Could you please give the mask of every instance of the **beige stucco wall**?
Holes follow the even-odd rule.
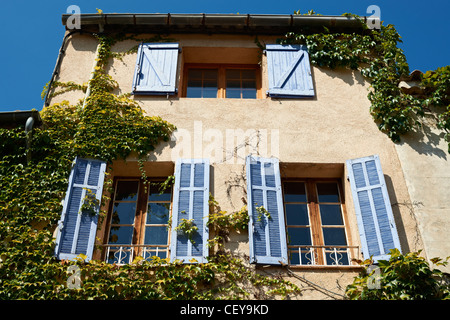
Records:
[[[346,178],[345,160],[379,154],[388,189],[403,251],[415,251],[423,247],[414,216],[410,209],[411,202],[395,145],[377,127],[369,113],[369,103],[367,96],[369,85],[358,72],[343,70],[335,71],[313,67],[312,71],[316,95],[313,99],[274,99],[268,98],[252,100],[226,99],[195,99],[172,97],[135,96],[148,115],[157,115],[177,126],[178,130],[170,142],[161,144],[154,154],[149,156],[150,161],[175,161],[178,156],[191,157],[207,157],[211,159],[211,192],[223,210],[231,211],[240,209],[244,204],[241,198],[245,196],[245,172],[244,157],[250,153],[266,156],[276,156],[282,164],[290,163],[337,164],[342,170],[337,173],[342,179],[351,240],[350,245],[359,245],[359,237],[349,183]],[[305,289],[302,299],[329,299],[334,296],[320,287],[342,294],[357,272],[353,269],[294,269],[296,275],[310,282],[291,277],[289,278]],[[87,82],[89,78],[95,55],[96,40],[78,36],[69,42],[60,76],[61,81]],[[237,47],[256,48],[253,36],[170,35],[183,47]],[[128,54],[122,60],[114,59],[108,68],[108,73],[120,84],[117,93],[130,93],[136,58],[136,54]],[[244,234],[233,234],[228,245],[230,250],[248,255],[248,236]],[[70,92],[52,99],[52,103],[67,99],[74,103],[84,95],[79,92]],[[114,45],[113,51],[126,51],[138,43],[128,40]],[[263,93],[267,91],[267,70],[264,54],[261,61]],[[275,38],[259,37],[260,43],[275,43]],[[117,164],[116,172],[123,172],[123,165]],[[264,272],[281,272],[276,268],[269,268]],[[133,159],[129,159],[128,165],[132,166]],[[150,169],[147,176],[153,176]]]
[[[429,259],[430,258],[438,257],[443,258],[450,256],[450,245],[448,241],[448,230],[450,230],[450,167],[448,145],[444,139],[444,132],[436,127],[435,117],[430,115],[425,120],[421,129],[417,129],[403,136],[401,142],[396,147],[402,166],[411,200],[410,206],[416,217],[423,240],[423,245]],[[440,266],[439,269],[450,273],[450,266],[444,268]]]

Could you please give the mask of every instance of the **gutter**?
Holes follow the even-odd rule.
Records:
[[[54,82],[59,73],[59,71],[62,61],[62,59],[65,53],[65,46],[69,38],[74,34],[80,33],[81,34],[91,34],[92,36],[92,32],[81,30],[73,30],[71,31],[66,33],[63,39],[58,55],[56,64],[52,73],[52,75],[47,87],[47,91],[44,98],[44,103],[43,107],[45,107],[49,105],[49,94],[52,89],[53,82]]]
[[[0,112],[0,127],[5,128],[13,128],[18,127],[24,124],[26,128],[26,132],[30,131],[33,128],[34,124],[40,125],[42,123],[42,119],[41,119],[38,110],[32,110],[30,111],[18,111],[4,112]]]
[[[29,111],[20,111],[4,112],[0,112],[0,127],[10,129],[18,127],[24,125],[26,137],[26,149],[27,165],[31,160],[31,154],[30,150],[31,144],[31,136],[32,130],[35,124],[38,125],[42,124],[42,120],[37,110],[33,110]]]
[[[365,30],[356,17],[336,16],[281,15],[257,14],[169,14],[121,14],[115,13],[105,14],[79,14],[81,29],[92,32],[116,32],[165,33],[235,33],[258,34],[279,34],[290,31],[315,32],[323,32],[325,27],[334,31],[352,32]],[[67,27],[67,21],[71,14],[62,14],[62,24]],[[367,17],[361,17],[366,24]]]

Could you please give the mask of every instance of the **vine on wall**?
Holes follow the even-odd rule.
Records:
[[[289,33],[279,42],[284,43],[297,43],[306,44],[312,64],[319,67],[338,68],[348,68],[359,71],[370,81],[371,87],[368,97],[371,103],[370,111],[380,130],[384,132],[395,142],[399,142],[402,135],[421,125],[420,119],[432,111],[429,107],[436,107],[437,117],[437,127],[445,131],[445,139],[449,145],[449,154],[450,152],[450,66],[446,66],[433,71],[426,72],[422,77],[420,85],[424,90],[424,95],[416,96],[402,92],[399,86],[401,77],[409,75],[409,67],[402,49],[397,46],[401,42],[401,38],[394,26],[381,24],[381,29],[368,32],[346,34],[342,33],[331,33],[325,27],[323,33],[315,34],[303,34]],[[366,24],[357,16],[350,14],[344,14],[359,19],[363,28],[367,29]]]
[[[101,159],[110,163],[116,159],[124,159],[133,152],[142,160],[161,141],[167,141],[175,127],[161,118],[146,116],[137,102],[124,95],[116,95],[112,92],[118,85],[105,71],[110,58],[121,58],[121,54],[111,52],[111,47],[118,39],[99,35],[98,62],[93,75],[87,86],[71,83],[53,83],[54,88],[61,87],[63,92],[70,90],[91,90],[86,100],[72,106],[67,100],[47,107],[40,113],[45,125],[32,131],[32,161],[27,165],[26,159],[26,136],[21,128],[9,130],[0,129],[0,146],[2,153],[0,166],[0,299],[225,299],[260,298],[298,294],[300,288],[278,276],[262,276],[240,258],[221,250],[209,258],[209,263],[188,265],[177,261],[170,264],[168,260],[154,257],[150,262],[137,258],[132,264],[121,266],[100,261],[84,262],[84,256],[75,261],[57,260],[54,256],[54,244],[53,233],[62,209],[61,201],[66,190],[72,161],[77,156]],[[223,216],[219,219],[210,219],[211,223],[222,230],[229,226],[234,215]],[[79,270],[75,278],[79,286],[74,286],[67,281],[75,277],[71,270]],[[106,179],[105,187],[111,187],[110,179]],[[101,218],[105,218],[105,212],[100,212]],[[133,52],[133,48],[124,54]]]
[[[118,266],[99,261],[84,263],[82,257],[77,261],[57,261],[53,256],[54,244],[53,233],[62,209],[61,201],[66,191],[71,164],[75,156],[90,157],[109,161],[125,158],[132,153],[144,158],[161,141],[167,141],[175,127],[160,118],[145,115],[137,102],[124,95],[113,94],[117,84],[104,70],[110,60],[136,51],[136,46],[124,53],[111,52],[111,45],[126,38],[99,37],[98,63],[93,76],[88,84],[62,83],[56,81],[50,89],[63,88],[52,95],[72,90],[91,91],[86,100],[72,106],[67,100],[47,107],[40,113],[45,125],[33,131],[31,147],[32,158],[28,166],[26,159],[26,136],[22,129],[0,129],[0,147],[2,156],[0,160],[0,299],[171,299],[260,298],[298,294],[300,288],[280,277],[263,276],[244,263],[242,259],[226,252],[223,245],[227,240],[230,229],[245,230],[248,222],[248,214],[245,207],[237,212],[229,214],[220,210],[217,203],[211,198],[210,226],[216,234],[209,244],[218,249],[209,259],[209,263],[186,265],[179,262],[172,263],[156,257],[151,261],[136,260],[130,265]],[[372,89],[368,97],[372,104],[370,111],[382,130],[394,141],[398,141],[401,135],[412,129],[433,105],[441,109],[438,118],[438,126],[447,132],[450,128],[450,66],[444,67],[424,74],[421,83],[427,94],[423,97],[416,97],[403,93],[398,87],[400,75],[410,73],[404,55],[397,45],[400,38],[394,27],[381,25],[381,30],[365,34],[333,34],[325,30],[320,34],[288,34],[282,42],[299,42],[307,44],[312,64],[321,67],[359,69],[371,82]],[[69,265],[81,268],[81,287],[72,290],[67,283]],[[167,40],[158,37],[151,41]]]

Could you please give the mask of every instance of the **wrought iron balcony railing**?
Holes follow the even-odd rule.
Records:
[[[318,246],[289,246],[288,249],[290,265],[297,266],[337,266],[335,267],[344,266],[358,266],[352,259],[358,258],[360,254],[359,250],[359,246]]]
[[[105,261],[112,264],[122,265],[131,263],[136,257],[141,256],[145,260],[151,260],[153,256],[156,256],[163,259],[168,257],[168,252],[169,248],[168,245],[159,245],[161,246],[153,245],[116,245],[111,244],[102,246],[106,249]]]

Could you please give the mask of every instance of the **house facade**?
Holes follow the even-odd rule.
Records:
[[[97,61],[98,40],[92,33],[114,34],[118,32],[135,35],[115,43],[111,51],[120,54],[111,59],[106,71],[118,84],[115,94],[130,94],[147,114],[159,116],[177,127],[170,141],[164,142],[142,162],[135,156],[116,161],[110,166],[92,159],[77,159],[72,171],[61,220],[55,235],[57,244],[56,253],[61,259],[76,257],[74,242],[83,241],[87,258],[119,264],[130,263],[137,255],[149,260],[153,256],[192,263],[205,263],[216,248],[207,245],[214,235],[208,224],[210,194],[223,211],[236,212],[246,206],[250,221],[246,230],[232,231],[225,243],[225,249],[240,257],[262,272],[280,275],[305,289],[301,298],[320,299],[342,297],[346,287],[361,270],[355,259],[386,259],[390,249],[396,248],[404,253],[425,249],[422,234],[425,228],[418,222],[412,206],[410,168],[404,166],[409,151],[402,152],[377,126],[369,112],[370,103],[367,97],[371,85],[357,70],[318,68],[311,64],[306,45],[282,45],[277,41],[290,31],[307,30],[312,33],[328,28],[342,32],[363,32],[356,20],[350,17],[271,15],[147,14],[80,15],[80,29],[68,28],[69,15],[63,15],[63,24],[67,27],[63,53],[57,65],[54,80],[61,82],[88,83]],[[71,219],[71,202],[79,210],[78,198],[89,189],[102,193],[102,175],[106,170],[114,181],[110,200],[104,207],[108,217],[101,222],[89,221],[87,229],[83,229],[81,218]],[[47,104],[84,99],[90,94],[86,91],[68,91],[47,99]],[[197,228],[191,237],[180,231],[183,222],[193,223]],[[174,183],[162,192],[156,186],[173,176]],[[142,179],[141,162],[147,179]]]

